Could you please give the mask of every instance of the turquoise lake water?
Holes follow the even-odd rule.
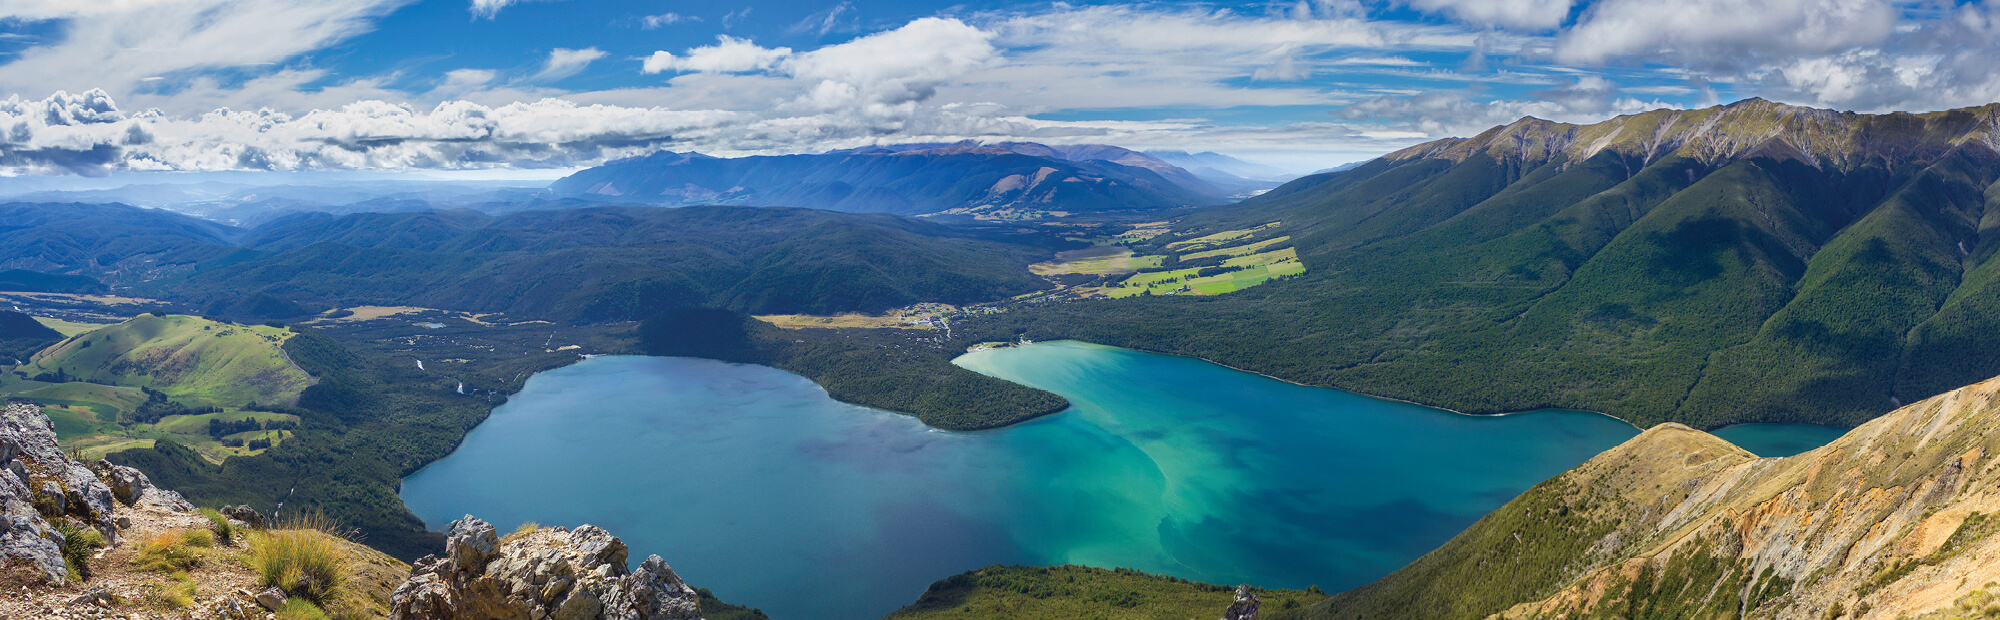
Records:
[[[1829,426],[1805,424],[1742,424],[1716,430],[1711,433],[1761,457],[1784,457],[1794,455],[1820,447],[1845,434],[1851,429]]]
[[[637,557],[657,552],[686,579],[730,602],[762,608],[777,620],[876,618],[914,600],[934,580],[990,564],[1075,564],[1133,568],[1215,583],[1344,590],[1371,581],[1427,552],[1520,491],[1638,433],[1632,426],[1606,416],[1565,410],[1482,418],[1286,383],[1196,360],[1072,342],[1056,342],[967,354],[956,362],[966,368],[1056,392],[1075,404],[1063,413],[999,430],[959,434],[927,428],[911,417],[839,403],[802,377],[775,369],[688,358],[599,357],[534,376],[520,393],[469,434],[459,451],[406,479],[401,497],[433,529],[470,512],[507,531],[526,520],[553,525],[598,524],[625,538]]]

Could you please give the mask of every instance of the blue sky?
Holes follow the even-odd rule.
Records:
[[[0,14],[0,173],[11,175],[161,170],[389,170],[566,169],[663,148],[729,155],[811,152],[879,143],[971,139],[1114,144],[1143,149],[1215,150],[1300,171],[1332,166],[1440,137],[1466,135],[1528,115],[1581,123],[1652,108],[1705,106],[1755,96],[1804,105],[1869,112],[1934,110],[2000,101],[2000,10],[1980,2],[1863,0],[1311,0],[1288,2],[728,2],[549,0],[3,0]]]

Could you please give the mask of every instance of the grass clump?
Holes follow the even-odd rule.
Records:
[[[225,545],[233,545],[237,534],[234,527],[227,518],[216,510],[211,508],[202,508],[198,512],[211,522],[211,529],[215,541]]]
[[[306,518],[289,526],[251,534],[250,538],[252,547],[248,559],[252,569],[261,575],[265,585],[279,588],[294,597],[302,597],[320,605],[331,603],[338,598],[347,577],[344,555],[341,550],[342,532],[325,519]]]
[[[278,620],[335,620],[329,614],[311,602],[298,598],[290,598],[276,613]]]
[[[185,609],[193,605],[196,592],[196,584],[191,576],[184,572],[177,572],[172,574],[166,583],[151,585],[145,601],[151,606],[162,609],[175,610]]]
[[[65,563],[72,573],[81,581],[87,581],[92,577],[89,563],[92,549],[103,546],[107,543],[101,533],[92,528],[80,526],[67,518],[55,520],[52,525],[55,530],[63,536],[61,550]]]
[[[172,531],[161,533],[140,543],[134,563],[144,569],[170,574],[189,570],[199,565],[202,559],[196,545],[190,544],[191,539],[199,539],[190,535],[191,531]],[[207,546],[213,546],[213,541],[209,538]]]

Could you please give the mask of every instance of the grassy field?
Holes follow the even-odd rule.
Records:
[[[69,339],[39,353],[16,371],[30,377],[56,373],[97,383],[159,389],[178,402],[197,406],[240,407],[251,403],[291,405],[313,380],[292,364],[279,348],[292,333],[284,328],[227,324],[184,315],[155,316],[149,314]]]
[[[1044,276],[1070,274],[1102,275],[1107,274],[1128,273],[1147,263],[1145,259],[1151,259],[1150,264],[1158,264],[1159,257],[1144,257],[1135,262],[1133,251],[1127,247],[1111,245],[1099,245],[1088,248],[1058,252],[1054,261],[1031,265],[1030,270],[1035,274]]]
[[[1209,250],[1185,254],[1179,257],[1183,260],[1191,260],[1216,256],[1222,256],[1235,257],[1264,252],[1269,247],[1289,241],[1290,236],[1282,236],[1246,245]]]
[[[1218,295],[1262,284],[1272,278],[1303,273],[1306,267],[1298,261],[1294,248],[1235,257],[1224,261],[1224,266],[1245,268],[1236,271],[1204,277],[1196,277],[1199,268],[1137,274],[1116,285],[1103,289],[1104,295],[1115,298],[1149,294],[1155,295],[1184,294]]]
[[[66,337],[70,337],[112,325],[107,323],[94,323],[78,322],[49,317],[34,317],[36,321],[60,333]]]
[[[1253,236],[1260,232],[1280,226],[1281,222],[1272,222],[1257,227],[1219,232],[1191,239],[1171,243],[1166,246],[1167,250],[1173,252],[1184,252],[1215,247],[1226,247],[1233,243]]]

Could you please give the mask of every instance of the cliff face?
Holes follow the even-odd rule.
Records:
[[[1942,609],[2000,577],[2000,496],[2000,378],[1911,404],[1864,425],[1823,448],[1788,458],[1757,458],[1713,436],[1675,424],[1662,424],[1517,498],[1441,548],[1376,583],[1338,596],[1312,610],[1315,617],[1507,618],[1594,617],[1894,618]]]

